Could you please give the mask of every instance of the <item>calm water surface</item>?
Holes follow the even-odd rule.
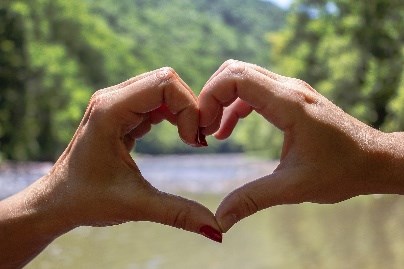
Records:
[[[165,268],[201,268],[205,269],[228,268],[246,268],[250,269],[283,268],[404,268],[404,198],[399,196],[386,195],[359,197],[334,205],[325,205],[305,204],[289,206],[279,206],[259,213],[239,223],[225,235],[223,244],[214,243],[198,235],[189,233],[169,227],[147,222],[129,223],[117,226],[102,228],[85,227],[76,229],[53,242],[45,251],[26,267],[31,269],[62,268],[140,268],[144,269]],[[159,188],[199,201],[214,211],[226,193],[235,187],[271,171],[276,167],[276,162],[257,160],[240,155],[218,156],[194,156],[141,157],[137,159],[143,175]],[[51,164],[31,164],[23,166],[1,167],[0,172],[0,195],[4,197],[18,190],[48,170]]]
[[[239,154],[213,155],[205,154],[207,155],[175,155],[151,156],[137,156],[136,161],[144,177],[154,185],[160,189],[168,191],[181,191],[197,193],[205,192],[214,193],[223,193],[250,180],[260,177],[274,170],[278,163],[277,161],[262,160]],[[24,164],[7,164],[0,167],[0,199],[8,196],[22,189],[49,171],[52,166],[52,163],[26,163]]]

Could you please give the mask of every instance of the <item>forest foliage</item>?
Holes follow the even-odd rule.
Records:
[[[164,66],[172,66],[197,94],[205,82],[224,60],[234,58],[258,64],[280,73],[305,80],[348,112],[375,127],[389,131],[404,129],[403,39],[404,9],[401,0],[385,0],[355,1],[296,0],[288,10],[284,10],[267,1],[217,0],[186,1],[128,0],[113,1],[109,0],[4,0],[0,5],[0,159],[29,160],[54,160],[68,143],[76,128],[91,95],[95,90],[118,83],[138,74]],[[276,157],[280,150],[283,136],[256,114],[240,123],[231,139],[224,143],[213,143],[208,150],[219,152],[239,150],[265,154]],[[193,151],[179,140],[173,127],[166,123],[153,127],[153,131],[138,142],[137,149],[145,153],[176,153]]]
[[[270,33],[267,36],[271,49],[271,65],[276,72],[304,80],[347,112],[375,128],[385,131],[399,131],[404,129],[404,30],[404,2],[400,0],[376,0],[362,1],[340,0],[336,1],[318,0],[295,0],[290,8],[285,27],[279,31]],[[248,132],[237,132],[246,140],[248,134],[260,134],[259,139],[252,140],[246,147],[256,150],[271,147],[265,154],[279,154],[283,140],[281,133],[273,128],[267,128],[267,124],[259,119],[254,119],[256,124],[249,124],[245,126]]]

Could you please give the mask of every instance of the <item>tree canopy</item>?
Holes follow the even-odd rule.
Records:
[[[0,5],[0,106],[0,153],[2,158],[20,160],[51,160],[58,156],[68,142],[78,124],[90,96],[96,90],[119,82],[141,73],[164,66],[172,66],[197,93],[208,78],[223,61],[229,58],[236,58],[265,65],[269,63],[268,45],[264,38],[266,32],[279,29],[283,25],[284,11],[269,3],[258,1],[186,1],[182,0],[164,1],[124,0],[120,1],[104,0],[67,1],[63,0],[5,0]],[[152,133],[138,143],[140,151],[151,153],[165,153],[191,150],[182,145],[167,123],[155,127]],[[232,148],[230,143],[221,148]]]
[[[382,0],[360,1],[340,0],[336,1],[318,0],[296,0],[291,6],[285,27],[275,33],[268,34],[268,40],[271,46],[272,64],[275,71],[288,76],[299,78],[309,83],[322,94],[326,96],[347,112],[375,128],[387,131],[396,131],[404,128],[404,93],[403,72],[404,33],[401,29],[404,25],[404,2],[399,0]],[[266,130],[262,138],[252,140],[248,147],[257,149],[266,145],[271,145],[277,149],[270,152],[278,154],[282,143],[282,138],[280,133],[272,129],[266,129],[266,123],[258,120],[255,125],[248,125],[249,133],[258,133]]]
[[[404,91],[403,72],[404,34],[401,29],[404,24],[404,2],[400,0],[381,0],[359,1],[295,0],[289,10],[284,10],[267,1],[217,0],[186,1],[128,0],[115,1],[109,0],[4,0],[0,5],[0,159],[29,160],[51,160],[57,157],[71,138],[91,95],[95,90],[112,85],[144,72],[164,66],[172,66],[197,94],[205,82],[224,60],[233,58],[261,65],[282,74],[303,79],[349,113],[376,128],[388,131],[404,129]],[[243,150],[278,157],[282,142],[282,134],[255,114],[242,121],[231,139],[225,143],[215,143],[207,150],[222,151]],[[153,127],[152,132],[138,142],[137,149],[144,153],[157,153],[190,152],[191,148],[183,145],[170,125],[166,123]]]

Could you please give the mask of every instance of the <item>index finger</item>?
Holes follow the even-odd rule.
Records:
[[[292,92],[288,90],[280,80],[281,76],[277,77],[271,72],[264,72],[253,65],[246,63],[237,61],[233,61],[215,74],[202,90],[199,96],[200,122],[200,127],[207,127],[214,122],[221,107],[231,105],[238,97],[247,103],[255,110],[279,128],[283,130],[290,124],[293,119],[291,112],[293,105],[296,104],[296,99]]]
[[[187,143],[194,145],[199,125],[199,113],[195,96],[192,92],[178,76],[174,70],[166,67],[148,73],[120,88],[102,93],[98,98],[102,104],[103,109],[111,112],[109,118],[114,124],[118,124],[127,129],[132,129],[139,125],[144,118],[142,114],[148,113],[157,109],[164,104],[171,113],[175,115],[179,134],[182,140]]]

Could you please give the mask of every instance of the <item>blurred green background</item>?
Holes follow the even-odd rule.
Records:
[[[404,2],[400,0],[341,1],[309,0],[296,0],[287,8],[281,8],[269,1],[249,0],[200,0],[196,1],[176,0],[169,1],[145,0],[2,0],[0,7],[0,159],[25,160],[54,160],[66,146],[79,122],[90,96],[95,90],[112,85],[144,72],[164,66],[172,66],[197,94],[206,81],[225,59],[233,58],[258,64],[282,74],[303,79],[349,113],[377,128],[389,131],[402,129],[404,125],[404,95],[403,70]],[[249,151],[271,157],[278,157],[282,136],[256,115],[242,121],[232,139],[220,144],[213,141],[207,151],[220,152]],[[167,124],[155,126],[152,132],[138,143],[137,151],[144,153],[185,153],[193,151],[179,140],[174,128]]]
[[[404,30],[404,0],[336,1],[314,0],[294,0],[289,6],[281,8],[270,1],[252,0],[168,0],[1,0],[0,5],[0,161],[54,161],[70,140],[94,91],[118,83],[138,74],[164,66],[172,66],[196,93],[221,63],[230,58],[255,63],[281,74],[303,79],[350,114],[379,129],[386,131],[398,131],[404,129]],[[337,205],[325,206],[308,204],[276,207],[245,220],[228,233],[222,246],[192,234],[150,223],[133,223],[107,228],[80,228],[56,240],[27,268],[303,268],[402,268],[404,263],[403,198],[395,196],[358,197]],[[282,134],[255,114],[241,121],[232,137],[225,142],[209,141],[210,146],[203,151],[216,153],[243,152],[277,159],[282,143]],[[183,144],[172,125],[165,123],[152,128],[152,132],[138,142],[137,152],[151,154],[194,153],[193,149]],[[214,211],[225,194],[181,194],[209,206]]]

